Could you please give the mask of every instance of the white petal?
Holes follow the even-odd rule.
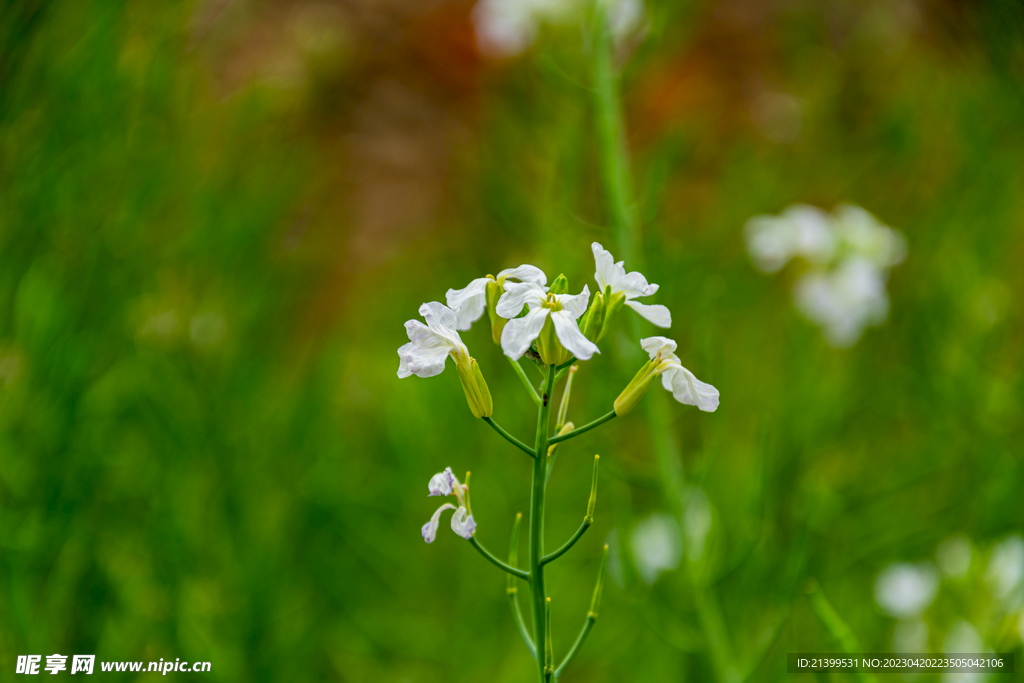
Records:
[[[569,312],[564,310],[551,313],[556,335],[563,346],[579,360],[588,360],[596,353],[600,353],[598,347],[584,336],[576,321]]]
[[[756,267],[763,272],[772,273],[780,271],[795,254],[796,228],[793,222],[783,217],[760,215],[747,220],[744,231],[748,252]]]
[[[655,325],[662,328],[667,328],[671,327],[671,315],[669,309],[662,305],[649,305],[640,303],[635,301],[627,300],[624,304],[633,309],[640,315]]]
[[[439,302],[423,303],[419,309],[420,315],[424,317],[428,327],[436,334],[449,340],[453,346],[464,346],[457,330],[457,317],[454,311]]]
[[[660,353],[663,358],[674,353],[677,347],[676,342],[663,336],[652,336],[641,340],[641,347],[648,353],[651,360],[656,359]]]
[[[590,295],[588,287],[585,284],[580,294],[576,295],[563,294],[555,295],[556,300],[562,305],[563,309],[567,311],[572,315],[573,319],[577,319],[583,315],[586,311],[588,306]]]
[[[436,334],[424,324],[414,320],[409,320],[406,324],[407,333],[411,341],[398,349],[400,360],[399,377],[407,377],[414,374],[420,377],[432,377],[443,371],[447,357],[452,349],[450,341]]]
[[[439,519],[442,512],[447,509],[455,509],[454,505],[446,503],[437,509],[428,522],[421,527],[421,533],[426,543],[431,543],[435,540],[437,531],[439,524]]]
[[[460,506],[452,516],[451,525],[452,530],[458,535],[468,540],[471,538],[476,527],[475,521],[465,508]]]
[[[595,260],[595,280],[598,284],[602,292],[616,280],[616,271],[613,257],[610,252],[604,249],[601,244],[594,242],[592,248]]]
[[[447,305],[457,314],[457,330],[465,330],[470,329],[471,325],[482,316],[486,306],[486,288],[489,278],[477,278],[472,281],[464,288],[460,290],[449,289],[446,295]]]
[[[719,391],[711,385],[700,381],[686,368],[679,365],[666,371],[663,375],[663,384],[666,388],[671,390],[675,399],[684,404],[697,406],[701,411],[714,412],[719,404]]]
[[[428,484],[428,496],[447,496],[451,494],[454,486],[458,485],[450,467],[441,472],[433,475]]]
[[[547,278],[544,272],[540,269],[534,266],[528,264],[524,264],[512,269],[506,269],[498,273],[498,280],[503,280],[511,279],[526,283],[533,283],[542,286],[547,285]]]
[[[542,306],[530,311],[525,317],[511,319],[504,327],[501,338],[501,345],[505,354],[511,358],[516,359],[521,357],[539,335],[551,310]]]
[[[638,272],[630,272],[620,279],[613,288],[613,291],[621,292],[628,299],[652,295],[658,290],[659,286],[656,284],[649,284],[644,276]]]
[[[512,319],[518,316],[522,310],[523,306],[529,304],[531,308],[539,305],[545,301],[546,289],[534,283],[516,283],[506,282],[504,286],[506,291],[500,298],[496,306],[497,314],[508,319]]]

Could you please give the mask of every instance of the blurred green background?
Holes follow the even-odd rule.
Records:
[[[503,552],[515,513],[528,507],[529,463],[470,414],[453,370],[431,380],[395,378],[405,319],[476,277],[527,261],[594,289],[591,240],[617,251],[599,181],[587,33],[571,22],[541,28],[536,43],[519,58],[493,59],[476,49],[471,3],[405,0],[136,2],[12,0],[0,10],[0,667],[7,681],[18,654],[96,654],[99,660],[206,659],[215,681],[531,681],[535,671],[507,610],[504,577],[444,527],[429,547],[418,532],[436,505],[425,497],[428,477],[446,466],[473,471],[473,503],[482,542]],[[602,542],[615,546],[600,619],[564,681],[810,681],[785,673],[785,653],[842,651],[806,593],[817,584],[866,651],[890,651],[909,632],[934,653],[965,632],[995,651],[1022,653],[1024,334],[1019,300],[1024,280],[1024,11],[1016,1],[650,1],[645,32],[619,47],[622,97],[634,172],[646,276],[662,286],[656,300],[671,307],[682,362],[721,391],[721,408],[711,415],[662,399],[561,447],[547,514],[549,543],[572,534],[585,510],[592,454],[603,455],[596,524],[549,574],[556,651],[565,652],[585,616]],[[907,236],[910,257],[890,277],[890,319],[848,350],[833,350],[791,304],[792,270],[767,278],[752,267],[741,236],[746,218],[804,201],[828,209],[846,200],[863,206]],[[895,620],[875,600],[877,576],[896,561],[943,566],[940,544],[952,535],[971,552],[968,570],[940,573],[937,593],[919,617]],[[579,374],[569,416],[579,424],[603,413],[642,361],[629,325],[623,323]],[[498,422],[518,435],[532,433],[532,406],[482,324],[463,336],[490,382]],[[650,584],[638,574],[630,539],[663,516],[703,542]]]

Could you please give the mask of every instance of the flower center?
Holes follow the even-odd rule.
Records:
[[[546,299],[542,304],[542,306],[549,309],[553,312],[560,311],[562,310],[562,305],[557,299],[555,295],[548,293]]]

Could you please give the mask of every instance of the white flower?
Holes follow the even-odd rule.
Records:
[[[1002,599],[1007,599],[1024,579],[1024,539],[1019,535],[1012,535],[995,546],[992,551],[986,573],[986,578],[990,584],[996,597]]]
[[[642,348],[647,351],[656,371],[661,374],[663,387],[672,393],[675,399],[681,403],[698,407],[701,411],[714,412],[719,404],[719,392],[714,386],[700,381],[689,370],[682,366],[675,352],[677,344],[672,340],[658,335],[640,340]]]
[[[515,56],[525,51],[534,42],[541,22],[563,23],[581,17],[587,5],[584,0],[480,0],[474,8],[472,16],[479,47],[484,54],[498,58]],[[608,6],[609,27],[615,40],[621,40],[634,32],[642,26],[646,18],[642,0],[604,0]]]
[[[542,286],[547,284],[547,277],[539,268],[526,264],[500,271],[496,277],[489,276],[472,280],[466,287],[460,290],[449,289],[446,294],[446,300],[449,307],[457,314],[457,330],[468,330],[474,322],[480,318],[486,309],[487,300],[486,293],[488,283],[496,282],[499,287],[503,286],[506,279],[532,283]]]
[[[748,251],[756,267],[763,272],[771,273],[778,272],[794,257],[801,256],[814,264],[823,265],[829,261],[835,253],[837,240],[831,225],[829,216],[818,208],[806,205],[798,204],[790,207],[778,216],[755,216],[748,221],[744,229]]]
[[[634,562],[644,582],[652,585],[662,572],[676,569],[679,565],[682,555],[682,541],[679,525],[675,517],[659,512],[639,522],[631,534],[631,545]]]
[[[437,375],[443,371],[447,359],[450,354],[457,363],[469,364],[469,353],[456,330],[456,315],[452,310],[438,302],[423,303],[418,311],[426,321],[426,325],[416,320],[408,320],[405,325],[410,342],[399,348],[400,364],[397,377],[403,378],[413,375],[426,378]]]
[[[559,294],[550,294],[541,286],[531,283],[505,283],[506,292],[499,299],[496,310],[499,315],[509,320],[502,333],[501,345],[505,354],[514,359],[520,358],[540,335],[549,318],[559,342],[579,360],[587,360],[600,351],[596,345],[586,338],[580,330],[577,321],[586,310],[590,295],[589,289],[585,286],[579,295]],[[530,306],[526,317],[517,318],[524,305]]]
[[[630,307],[643,317],[659,327],[666,328],[671,327],[671,315],[666,306],[644,304],[634,301],[635,298],[650,296],[658,290],[658,284],[649,284],[644,276],[638,272],[626,273],[623,261],[615,263],[612,254],[595,241],[592,245],[596,268],[595,277],[602,293],[610,288],[612,297],[621,296],[625,299],[625,305]]]
[[[849,205],[841,205],[834,210],[834,230],[844,245],[851,253],[868,259],[878,267],[888,269],[902,262],[906,256],[907,250],[906,240],[900,233],[879,222],[872,214],[860,207]]]
[[[445,470],[432,476],[428,484],[428,496],[445,496],[454,494],[459,502],[458,507],[449,503],[442,504],[434,513],[428,522],[422,526],[421,533],[426,543],[431,543],[435,540],[441,513],[449,509],[455,510],[451,522],[451,527],[454,532],[467,540],[471,538],[476,527],[476,523],[467,509],[465,495],[468,489],[457,480],[449,467]]]
[[[938,589],[939,581],[938,573],[930,563],[922,563],[917,565],[905,563],[894,563],[885,568],[877,577],[874,590],[875,600],[881,608],[893,617],[907,619],[919,616],[932,602]]]
[[[807,318],[821,326],[829,343],[838,348],[849,347],[858,340],[867,326],[880,324],[888,316],[889,302],[885,286],[885,273],[869,260],[862,257],[854,257],[843,262],[829,273],[810,273],[798,280],[795,286],[794,295],[797,307]]]

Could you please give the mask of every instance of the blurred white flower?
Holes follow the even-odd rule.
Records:
[[[938,588],[939,578],[934,566],[929,563],[914,564],[904,563],[894,563],[885,568],[876,579],[874,593],[877,604],[891,616],[901,619],[908,619],[917,617],[932,603]]]
[[[634,562],[643,581],[649,585],[653,584],[662,572],[676,569],[679,565],[682,554],[682,545],[679,524],[673,516],[662,513],[657,513],[639,522],[634,529],[631,536],[631,545]]]
[[[993,593],[997,598],[1004,600],[1008,599],[1024,578],[1024,539],[1019,535],[1013,535],[998,544],[993,548],[986,574],[986,578],[992,587]]]
[[[882,224],[867,211],[853,205],[840,205],[831,215],[810,206],[797,204],[790,207],[778,216],[756,216],[748,221],[744,229],[748,251],[755,266],[764,273],[778,272],[791,260],[798,257],[806,261],[810,268],[794,284],[794,301],[801,313],[822,328],[828,343],[839,348],[849,347],[858,341],[866,327],[881,324],[888,317],[889,301],[886,286],[889,270],[904,260],[907,251],[906,242],[902,235]]]
[[[472,16],[479,48],[484,54],[496,58],[512,57],[522,53],[534,43],[541,23],[564,23],[581,18],[588,4],[586,0],[479,0],[474,8]],[[603,0],[607,4],[609,26],[614,39],[620,40],[636,31],[645,22],[645,9],[642,0]]]
[[[898,621],[894,627],[892,639],[893,653],[924,653],[929,652],[928,645],[928,638],[929,630],[927,624],[922,620]]]
[[[795,303],[801,313],[821,327],[829,343],[838,348],[846,348],[856,343],[868,325],[877,325],[886,319],[890,307],[885,285],[884,273],[865,259],[854,258],[843,262],[830,272],[810,272],[795,283],[794,290]]]
[[[829,217],[824,211],[809,205],[797,204],[788,208],[779,216],[762,215],[751,218],[747,223],[744,230],[748,251],[757,269],[767,273],[779,272],[793,257],[800,256],[815,264],[823,265],[832,258],[836,247],[836,237],[829,223]]]
[[[936,559],[941,572],[948,577],[957,579],[965,577],[970,567],[972,552],[971,542],[965,535],[959,534],[947,538],[940,543],[936,553]]]
[[[977,630],[968,621],[960,620],[953,624],[943,641],[942,650],[946,655],[961,654],[981,654],[986,652],[987,648]],[[943,683],[978,683],[988,678],[987,674],[982,674],[959,672],[945,672],[942,678]]]

